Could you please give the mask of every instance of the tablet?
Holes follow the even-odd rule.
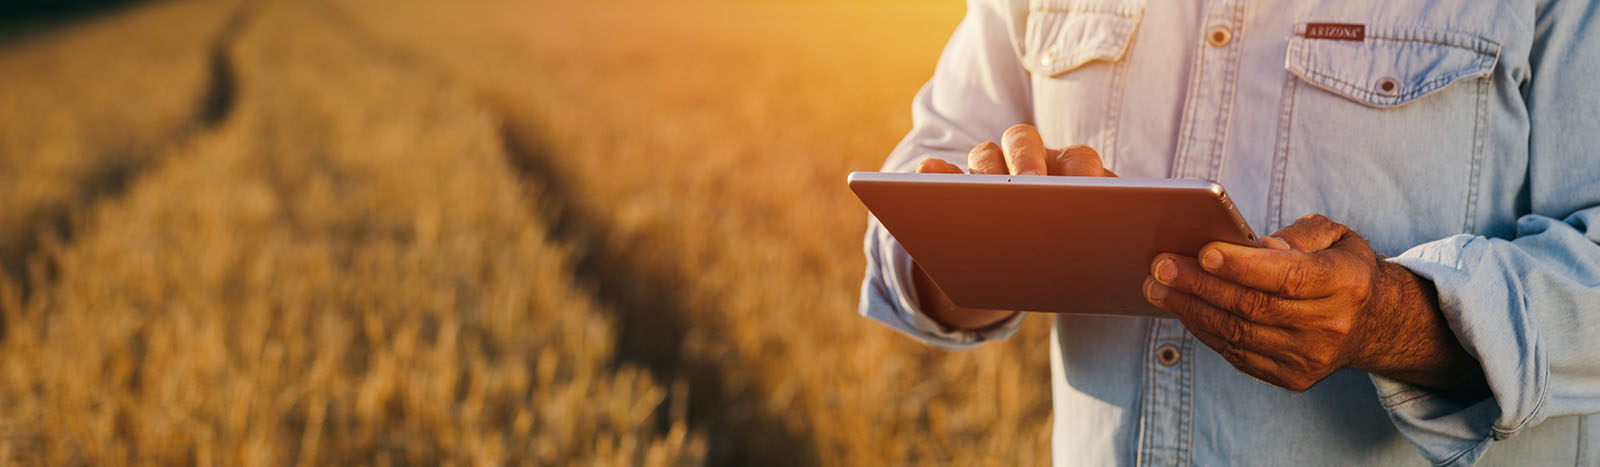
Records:
[[[849,187],[931,278],[957,304],[965,307],[1069,313],[1172,317],[1143,299],[1142,285],[1154,256],[1166,251],[1195,257],[1202,246],[1214,240],[1258,247],[1257,239],[1218,183],[1198,180],[1141,179],[1128,178],[855,172],[848,175]]]

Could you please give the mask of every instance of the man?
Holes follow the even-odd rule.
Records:
[[[1057,464],[1287,464],[1600,465],[1600,208],[1600,4],[1573,0],[1449,2],[1430,0],[1189,1],[1099,0],[971,0],[932,77],[914,102],[914,129],[886,161],[884,171],[1194,178],[1220,181],[1255,229],[1274,233],[1263,249],[1212,243],[1196,257],[1155,257],[1144,289],[1148,300],[1178,319],[1065,314],[1053,316],[1054,454]],[[933,344],[958,350],[1013,334],[1023,314],[1008,310],[963,310],[949,301],[875,219],[866,232],[867,271],[860,312]],[[1073,214],[1051,206],[1037,206],[1041,216]]]

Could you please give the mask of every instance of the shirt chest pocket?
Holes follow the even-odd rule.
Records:
[[[1123,86],[1124,62],[1143,14],[1143,0],[1102,0],[1098,1],[1036,1],[1031,4],[1023,36],[1019,44],[1019,59],[1030,74],[1036,125],[1048,146],[1086,144],[1096,147],[1105,158],[1114,154],[1115,122]],[[1115,168],[1114,160],[1106,160],[1107,164]]]
[[[1273,182],[1276,197],[1274,227],[1283,226],[1302,214],[1317,212],[1342,221],[1375,241],[1373,246],[1383,254],[1397,254],[1411,244],[1473,230],[1490,86],[1499,53],[1499,44],[1468,34],[1434,29],[1302,24],[1290,41],[1284,66],[1291,75],[1287,84]]]

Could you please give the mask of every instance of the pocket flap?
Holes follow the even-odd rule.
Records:
[[[1025,29],[1022,61],[1029,71],[1050,76],[1056,76],[1096,60],[1112,62],[1120,60],[1126,52],[1138,24],[1143,9],[1133,6],[1119,5],[1089,8],[1077,7],[1058,9],[1036,9],[1029,14]]]
[[[1307,24],[1300,24],[1290,41],[1285,68],[1300,79],[1328,91],[1365,105],[1378,108],[1396,107],[1445,88],[1458,80],[1490,76],[1497,62],[1501,45],[1476,36],[1455,32],[1410,28],[1367,28],[1359,40],[1307,37]]]

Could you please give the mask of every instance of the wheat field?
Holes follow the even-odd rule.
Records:
[[[955,1],[479,1],[365,0],[241,2],[167,0],[111,11],[0,41],[0,464],[405,465],[1033,465],[1048,462],[1047,323],[1035,318],[1011,341],[957,354],[933,349],[855,315],[865,213],[842,184],[847,171],[874,169],[908,128],[910,102],[964,8]]]

